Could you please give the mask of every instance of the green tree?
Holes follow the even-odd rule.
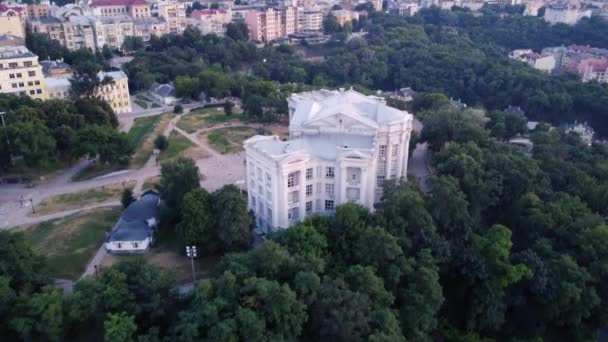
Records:
[[[229,23],[226,27],[226,36],[236,41],[245,41],[249,39],[249,33],[247,25],[244,23],[240,23],[236,22],[238,23]]]
[[[123,206],[123,208],[127,208],[131,203],[135,201],[132,190],[129,188],[125,188],[122,193],[121,202],[121,203]]]
[[[108,314],[106,321],[104,323],[104,341],[109,342],[129,342],[134,340],[134,335],[137,330],[137,325],[135,324],[134,317],[126,314],[125,311],[117,314]]]
[[[154,145],[156,149],[163,151],[168,147],[169,141],[166,136],[165,136],[161,134],[157,136],[154,141]]]
[[[217,235],[222,245],[224,250],[229,251],[241,250],[249,247],[251,242],[251,231],[255,223],[253,218],[247,210],[247,206],[246,199],[241,195],[239,190],[233,185],[227,185],[212,193],[212,202]]]
[[[323,23],[323,30],[325,34],[332,34],[340,31],[341,28],[338,22],[336,17],[332,14],[329,14],[324,18]]]
[[[144,42],[142,37],[128,36],[124,38],[124,40],[121,48],[127,52],[128,53],[143,49],[145,46]]]
[[[217,251],[218,245],[214,224],[213,214],[210,194],[203,188],[197,188],[187,193],[184,197],[181,209],[181,222],[176,226],[177,230],[180,234],[183,241],[186,245],[197,245],[201,249],[203,254],[212,254]]]
[[[232,113],[233,106],[234,106],[232,102],[228,100],[224,103],[223,108],[226,115],[231,115]]]
[[[177,212],[181,209],[184,196],[189,192],[200,187],[199,180],[199,170],[194,161],[190,159],[180,157],[175,160],[161,164],[161,175],[159,187],[161,197],[167,207]]]

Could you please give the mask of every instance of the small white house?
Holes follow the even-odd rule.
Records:
[[[176,94],[175,86],[171,83],[160,84],[155,82],[151,86],[148,93],[152,100],[157,103],[163,105],[171,105],[178,101]]]
[[[147,191],[142,195],[140,199],[130,204],[123,212],[116,228],[110,234],[105,243],[105,247],[108,252],[112,254],[139,253],[146,251],[154,242],[154,235],[158,224],[160,199],[158,194],[153,191]]]

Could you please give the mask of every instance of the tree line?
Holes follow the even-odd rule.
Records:
[[[83,98],[63,100],[58,99],[43,101],[34,100],[28,97],[21,97],[0,93],[0,107],[5,110],[4,118],[6,127],[0,127],[0,170],[7,172],[11,171],[16,157],[21,157],[27,167],[35,169],[47,169],[60,162],[71,162],[83,157],[98,159],[103,163],[125,163],[133,150],[133,146],[126,134],[117,132],[118,120],[113,110],[104,100],[95,98]]]

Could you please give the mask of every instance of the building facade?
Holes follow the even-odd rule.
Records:
[[[288,100],[290,120],[289,141],[282,141],[276,136],[255,136],[245,141],[248,199],[248,207],[255,213],[258,227],[266,232],[288,227],[312,214],[332,214],[338,205],[348,202],[355,202],[371,209],[380,201],[384,182],[389,179],[399,179],[407,175],[409,141],[412,128],[413,115],[386,105],[383,98],[363,95],[353,90],[341,90],[335,91],[323,90],[292,95]]]
[[[251,10],[245,13],[245,22],[248,26],[250,38],[252,40],[262,42],[270,42],[277,39],[286,37],[290,34],[296,32],[297,22],[297,16],[296,9],[293,7],[280,8],[282,9],[269,8],[262,10]]]
[[[18,5],[12,6],[8,6],[4,4],[0,4],[0,34],[7,34],[23,38],[25,38],[25,20],[27,16],[27,7]]]
[[[31,52],[24,46],[2,46],[0,49],[0,93],[10,93],[22,96],[28,96],[38,99],[46,99],[44,78],[42,68],[39,64],[37,56]]]
[[[128,85],[128,78],[123,71],[114,71],[110,72],[100,72],[97,77],[101,80],[107,77],[113,78],[110,84],[102,86],[97,89],[97,95],[105,100],[117,114],[126,113],[131,112],[132,108],[131,107],[130,95]]]
[[[102,17],[106,17],[123,16],[127,15],[134,18],[146,18],[151,16],[151,10],[149,4],[142,0],[94,0],[90,6],[95,9],[95,14]]]
[[[166,3],[158,5],[158,14],[166,21],[166,25],[168,33],[176,33],[180,34],[184,31],[187,26],[187,21],[185,9],[185,4],[181,2],[174,2],[172,3]]]

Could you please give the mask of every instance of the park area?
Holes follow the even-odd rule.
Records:
[[[204,128],[209,128],[216,124],[224,123],[234,121],[247,121],[247,116],[238,111],[236,111],[230,115],[226,115],[223,107],[209,107],[207,108],[197,109],[190,112],[183,116],[177,124],[177,127],[188,133],[193,133]]]
[[[117,183],[96,188],[84,190],[77,192],[67,193],[50,197],[44,200],[36,206],[34,216],[38,216],[80,208],[92,205],[99,204],[113,200],[119,200],[124,188],[133,188],[135,184],[134,180],[127,183]]]
[[[247,139],[257,134],[265,134],[269,133],[265,129],[242,126],[233,127],[219,128],[208,132],[204,132],[199,135],[199,139],[202,140],[206,139],[211,147],[222,154],[237,152],[243,150],[243,142]]]
[[[106,233],[110,231],[120,216],[122,207],[112,207],[100,208],[82,212],[62,218],[48,221],[25,227],[18,227],[18,231],[23,233],[36,252],[47,257],[46,268],[51,277],[77,280],[84,271],[89,261],[102,244],[106,237]]]

